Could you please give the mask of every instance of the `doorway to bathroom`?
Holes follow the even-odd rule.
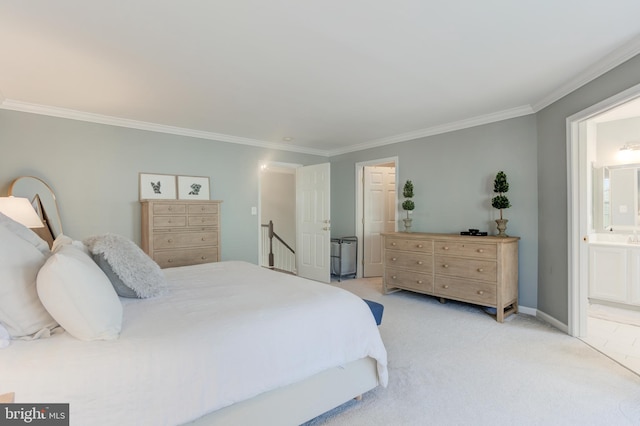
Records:
[[[640,374],[640,236],[640,85],[591,107],[567,119],[568,130],[569,192],[569,249],[570,257],[569,332],[636,373]]]

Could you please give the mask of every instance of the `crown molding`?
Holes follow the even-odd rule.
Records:
[[[0,109],[12,110],[88,122],[184,136],[252,146],[267,149],[273,149],[329,157],[426,137],[536,113],[555,102],[632,58],[640,53],[640,34],[606,56],[592,66],[580,73],[574,78],[531,105],[527,105],[458,121],[352,145],[336,150],[325,150],[273,143],[265,141],[185,128],[134,120],[24,102],[5,98],[0,91]]]
[[[4,109],[81,121],[162,133],[170,134],[237,144],[247,145],[261,148],[288,151],[321,156],[328,156],[327,151],[290,145],[272,143],[265,141],[185,128],[165,125],[110,116],[91,113],[68,109],[30,103],[3,98],[0,92],[0,109]]]
[[[464,129],[532,114],[534,113],[533,109],[528,105],[510,109],[449,123],[402,134],[349,146],[343,149],[331,151],[328,156],[334,156],[357,151],[403,142]]]
[[[617,49],[613,51],[566,83],[544,97],[532,105],[534,112],[538,112],[548,106],[604,74],[609,71],[627,61],[640,53],[640,35],[635,37]]]

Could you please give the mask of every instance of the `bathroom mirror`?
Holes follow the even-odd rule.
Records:
[[[595,231],[608,230],[632,230],[640,228],[640,164],[627,164],[621,165],[605,166],[593,169],[593,185],[594,227]]]
[[[63,232],[59,211],[55,194],[52,189],[46,182],[39,178],[32,176],[23,176],[17,178],[10,184],[8,192],[9,196],[23,197],[29,199],[31,203],[45,225],[45,228],[36,228],[32,229],[51,246],[54,239]]]

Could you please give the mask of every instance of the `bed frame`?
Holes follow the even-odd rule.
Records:
[[[232,405],[213,412],[187,424],[195,426],[257,424],[300,425],[354,398],[358,398],[364,393],[379,385],[376,360],[367,357],[350,363],[342,367],[335,367],[317,374],[307,379],[259,395],[253,398]]]

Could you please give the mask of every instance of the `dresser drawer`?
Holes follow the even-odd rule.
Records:
[[[218,215],[206,215],[188,216],[188,226],[192,227],[195,226],[212,226],[218,224]]]
[[[385,238],[385,248],[392,250],[400,250],[417,252],[428,253],[432,253],[432,241],[428,240],[407,239],[395,238]]]
[[[497,264],[495,261],[444,256],[435,255],[435,271],[436,275],[445,275],[463,278],[493,282],[497,282]]]
[[[188,210],[189,214],[213,214],[218,215],[218,204],[193,204],[188,206]]]
[[[186,216],[153,216],[153,228],[182,227],[186,226],[187,220]]]
[[[463,242],[459,241],[446,241],[442,240],[440,241],[435,241],[434,246],[434,252],[437,254],[450,254],[458,256],[476,257],[486,259],[496,259],[497,255],[497,248],[496,244],[484,243]]]
[[[171,248],[208,246],[217,245],[218,237],[218,233],[215,231],[211,231],[207,232],[197,232],[175,233],[158,233],[153,236],[153,245],[154,249],[162,249]]]
[[[385,287],[390,288],[397,287],[415,290],[415,291],[424,292],[431,294],[433,291],[433,274],[423,274],[415,272],[395,269],[391,268],[386,268],[384,277],[385,281]]]
[[[424,273],[431,273],[433,270],[432,263],[433,265],[433,256],[429,254],[409,252],[399,252],[392,250],[386,250],[384,262],[385,266],[399,268],[405,268]]]
[[[436,296],[474,303],[486,306],[491,306],[495,307],[497,303],[497,288],[495,284],[467,281],[448,277],[436,276],[434,288],[434,293]]]
[[[190,249],[170,250],[154,252],[153,258],[158,264],[162,268],[182,266],[205,263],[216,262],[218,261],[218,250],[215,246],[210,248],[196,249]]]
[[[185,214],[187,210],[185,204],[169,203],[153,203],[153,215],[174,214]]]

